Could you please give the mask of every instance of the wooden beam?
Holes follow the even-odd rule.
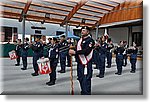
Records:
[[[14,16],[6,15],[1,15],[1,17],[11,19],[19,19],[19,16],[15,16],[14,14]],[[27,22],[28,21],[41,22],[42,20],[30,18],[26,18]],[[62,22],[58,22],[54,21],[56,22],[52,21],[47,21],[46,19],[45,23],[51,23],[56,24],[60,24]]]
[[[0,11],[2,14],[3,15],[13,16],[20,17],[21,14],[17,12],[5,11]]]
[[[95,0],[90,0],[92,1],[99,4],[111,7],[115,7],[115,5],[106,3],[107,2]],[[117,4],[118,4],[118,3],[117,2]]]
[[[79,9],[83,10],[95,13],[104,14],[104,12],[96,10],[95,10],[88,8],[84,7]]]
[[[86,15],[87,16],[100,18],[103,16],[92,14],[89,13],[78,11],[77,10],[76,14]]]
[[[74,7],[74,5],[72,5],[65,3],[61,2],[57,2],[53,0],[42,0],[53,4],[55,4],[60,5],[68,7]],[[100,9],[108,11],[111,9],[101,7],[94,5],[89,4],[85,4],[86,6],[90,6],[91,7]],[[80,9],[92,12],[99,13],[103,14],[104,13],[97,10],[94,10],[86,8],[80,8]]]
[[[128,20],[132,19],[131,20],[135,18],[135,19],[138,18],[143,17],[141,16],[140,15],[142,11],[141,11],[141,7],[136,8],[138,9],[137,11],[135,7],[135,10],[134,8],[132,9],[128,9],[130,8],[138,5],[143,1],[141,0],[136,1],[138,0],[124,0],[124,2],[115,7],[112,11],[106,14],[95,23],[95,27],[97,25],[108,23],[116,22],[124,20]],[[139,14],[135,14],[138,12],[139,12]],[[138,11],[139,9],[140,11]]]
[[[60,24],[63,25],[70,20],[77,11],[84,5],[86,5],[84,4],[88,2],[88,0],[81,0],[69,13],[67,17],[66,15],[66,17],[62,23]]]
[[[21,15],[19,19],[19,23],[20,22],[23,20],[22,15],[26,15],[30,6],[32,2],[32,0],[28,0],[23,10],[22,11]]]
[[[78,19],[86,18],[84,19],[92,21],[96,21],[98,20],[91,17],[92,18],[83,17],[79,16],[75,16],[74,14],[73,18],[80,18]]]
[[[1,2],[0,5],[0,6],[4,7],[13,8],[11,9],[16,9],[23,10],[24,7],[14,5],[6,4],[5,4]]]
[[[110,11],[112,9],[109,8],[98,6],[90,4],[86,4],[86,6],[88,6],[94,8],[100,9],[106,11]]]
[[[63,20],[62,19],[52,18],[48,19],[50,18],[40,17],[42,16],[32,15],[30,14],[29,16],[29,14],[25,17],[27,18],[39,20],[43,20],[57,22],[63,22]],[[1,11],[3,15],[13,16],[17,16],[17,17],[21,15],[22,14],[20,14],[17,12],[5,11]],[[81,23],[76,21],[71,20],[71,21],[68,22],[70,23],[77,24]],[[88,26],[92,26],[95,24],[88,23],[84,23]]]
[[[31,11],[41,13],[47,13],[55,15],[64,16],[68,15],[66,14],[60,13],[51,11],[43,10],[31,8],[30,7],[28,11]],[[19,6],[7,4],[1,3],[0,4],[1,6],[11,8],[18,9],[22,9],[24,8]]]
[[[101,24],[101,21],[105,21],[106,23],[106,18],[108,18],[108,13],[106,14],[95,23],[95,27],[96,26]],[[121,4],[120,4],[111,10],[113,11],[114,10],[118,10],[124,6],[125,2]],[[116,17],[118,17],[117,14]],[[104,18],[105,18],[105,19],[104,20]],[[112,18],[111,17],[111,19],[112,19]]]
[[[54,4],[60,5],[68,7],[72,7],[71,8],[75,6],[73,5],[61,2],[57,2],[53,0],[43,0],[43,1]]]
[[[49,6],[37,3],[33,3],[35,4],[31,3],[32,6],[35,6],[45,8],[57,10],[66,12],[70,12],[70,10],[56,7]],[[84,15],[92,17],[100,18],[103,16],[98,15],[94,15],[89,13],[83,12],[79,12],[78,10],[77,14]],[[25,3],[25,1],[23,0],[24,1],[20,0],[11,0],[18,3],[26,4]],[[35,10],[32,9],[30,7],[29,11],[31,9],[32,12],[33,11],[38,11],[34,9]],[[59,15],[61,14],[56,13]],[[42,11],[41,9],[40,13]],[[76,2],[76,1],[75,0],[75,2]],[[49,12],[50,12],[50,11],[49,10]]]
[[[25,18],[29,18],[42,20],[46,20],[57,21],[55,22],[60,21],[61,22],[63,20],[55,18],[52,18],[48,19],[50,18],[46,18],[43,16],[44,17],[35,15],[30,14],[29,16],[29,14],[25,16],[27,17]],[[2,11],[2,14],[6,15],[15,16],[19,16],[22,15],[17,12],[6,11]]]
[[[15,16],[5,15],[0,15],[0,17],[11,19],[19,19],[19,15],[18,17],[14,15]],[[43,20],[36,19],[26,18],[27,22],[28,21],[41,22]],[[61,22],[57,22],[46,20],[45,19],[45,23],[50,23],[57,24],[61,24]],[[70,26],[77,26],[80,24],[69,23]],[[93,26],[90,25],[85,25],[91,27]],[[82,24],[79,26],[83,26],[83,24]]]
[[[29,11],[40,13],[45,13],[43,14],[47,13],[60,16],[67,16],[67,14],[60,13],[51,11],[43,10],[31,8],[29,8]],[[24,8],[19,6],[13,5],[8,4],[0,3],[1,6],[10,8],[14,9],[12,8],[17,9],[23,10],[22,9]],[[86,16],[86,20],[95,21],[96,21],[98,20],[91,17],[89,17],[87,18]],[[77,16],[73,16],[73,18],[77,18],[81,19],[85,17]]]
[[[36,2],[37,3],[31,3],[32,6],[35,6],[45,8],[57,10],[66,12],[70,12],[70,10],[58,7],[51,6],[40,4]],[[23,1],[21,0],[11,0],[18,3],[25,4],[24,0]]]
[[[121,0],[108,0],[113,3],[120,4],[121,2]]]
[[[99,0],[90,0],[93,2],[101,4],[106,6],[115,7],[115,5],[109,4],[103,1]],[[77,1],[75,0],[67,0],[70,2],[77,3]],[[118,2],[115,4],[120,4]],[[100,7],[98,6],[97,6],[98,8]]]
[[[70,12],[70,10],[62,8],[51,6],[49,6],[41,4],[35,3],[36,4],[32,4],[30,5],[41,7],[51,9],[62,11],[66,12]]]
[[[113,13],[113,11],[105,15],[99,22],[99,24],[103,24],[115,22],[125,21],[137,19],[141,19],[143,18],[142,11],[143,13],[143,9],[142,5],[140,5],[141,2],[136,3],[138,2],[136,1],[129,1],[129,0],[125,2],[119,6],[114,9],[115,10]]]

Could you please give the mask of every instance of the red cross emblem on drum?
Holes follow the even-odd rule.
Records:
[[[48,74],[52,72],[51,68],[50,67],[50,62],[48,61],[44,61],[44,59],[41,59],[41,62],[38,62],[39,72],[41,74]]]
[[[17,59],[18,56],[16,55],[15,51],[11,51],[10,53],[9,51],[9,56],[11,60],[16,59]]]

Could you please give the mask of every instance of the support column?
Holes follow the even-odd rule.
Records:
[[[22,29],[23,29],[22,36],[22,41],[24,45],[25,32],[25,20],[26,18],[24,14],[21,16],[23,16],[22,19],[23,17]]]
[[[98,32],[99,26],[96,26],[96,40],[98,37]]]
[[[12,43],[14,40],[14,28],[12,26]]]
[[[66,39],[68,36],[68,23],[66,21]]]
[[[131,40],[133,40],[129,38],[132,36],[132,26],[129,26],[128,29],[128,45],[130,46],[132,42]]]

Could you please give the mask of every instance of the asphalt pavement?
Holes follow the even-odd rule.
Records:
[[[11,60],[8,58],[1,58],[2,62],[2,67],[1,65],[2,71],[2,79],[3,77],[2,83],[3,87],[2,88],[3,91],[2,94],[13,94],[17,95],[24,94],[37,94],[56,95],[69,95],[71,94],[71,90],[70,71],[70,67],[66,67],[66,73],[57,73],[57,77],[56,84],[53,86],[47,86],[45,83],[50,80],[49,79],[49,75],[40,75],[35,77],[31,76],[31,73],[33,73],[32,58],[28,58],[28,70],[23,71],[22,69],[21,71],[22,65],[22,64],[19,66],[15,66],[16,61],[15,60]],[[116,65],[114,57],[112,63],[112,68],[106,68],[106,70],[105,77],[101,79],[95,76],[100,72],[96,69],[94,69],[95,65],[93,65],[93,69],[92,86],[92,94],[95,95],[127,95],[134,94],[138,95],[143,93],[142,82],[142,71],[143,69],[142,60],[138,60],[137,63],[137,68],[136,73],[130,73],[130,65],[129,60],[126,67],[123,67],[123,71],[122,75],[115,75],[116,69]],[[79,83],[77,79],[77,64],[74,60],[73,63],[73,71],[74,91],[75,95],[80,95],[80,88]],[[60,64],[58,64],[57,69],[57,71],[60,70]]]

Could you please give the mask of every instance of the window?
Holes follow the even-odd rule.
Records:
[[[73,29],[74,35],[77,36],[81,36],[81,29]]]
[[[58,36],[64,34],[64,32],[62,31],[56,31],[56,35]]]
[[[1,29],[2,27],[1,34],[1,42],[4,42],[13,41],[11,40],[15,41],[16,40],[18,36],[17,32],[17,28],[15,27],[10,27],[2,26]],[[13,39],[12,37],[13,35]]]
[[[143,40],[143,36],[142,32],[133,32],[132,35],[132,42],[134,42],[138,45],[136,46],[142,46],[143,42],[142,44]]]

